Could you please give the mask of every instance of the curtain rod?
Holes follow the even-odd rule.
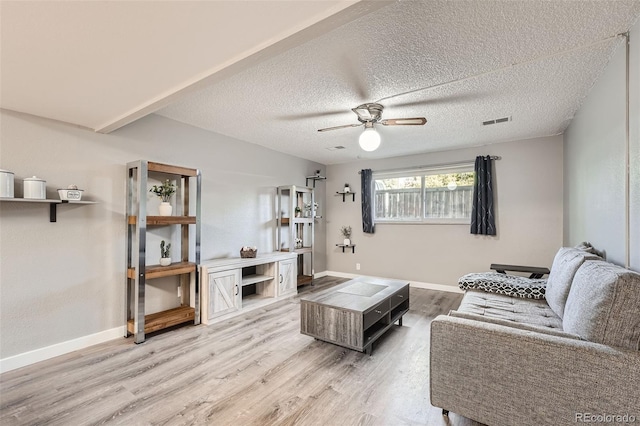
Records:
[[[447,163],[443,163],[430,165],[425,165],[412,167],[408,167],[393,169],[382,170],[378,171],[379,173],[384,172],[388,172],[401,171],[409,169],[414,170],[419,169],[423,169],[443,167],[460,165],[467,164],[473,164],[475,161],[475,159],[471,160],[465,161],[459,161]],[[501,160],[501,156],[488,156],[493,160]],[[358,171],[358,174],[361,174],[361,171]]]

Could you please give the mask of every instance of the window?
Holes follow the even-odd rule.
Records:
[[[418,222],[429,223],[468,223],[471,217],[474,175],[474,165],[469,163],[446,167],[416,169],[390,172],[378,172],[373,174],[375,209],[375,223],[398,223],[407,222],[414,223]]]

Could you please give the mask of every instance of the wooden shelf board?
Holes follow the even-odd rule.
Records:
[[[168,266],[152,265],[148,265],[145,270],[146,279],[151,279],[184,274],[194,272],[196,267],[196,264],[192,262],[176,262]],[[127,274],[128,278],[135,279],[135,268],[128,268]]]
[[[181,225],[196,224],[196,216],[147,216],[146,220],[148,226],[161,225]],[[128,216],[128,225],[135,225],[137,222],[137,216]]]
[[[289,225],[290,220],[289,219],[288,217],[285,217],[280,219],[280,224],[283,225]]]
[[[247,305],[255,304],[256,303],[269,299],[275,299],[272,297],[259,294],[252,294],[242,297],[242,305],[243,309],[247,307]]]
[[[55,199],[32,199],[16,198],[12,198],[0,197],[0,201],[7,202],[33,203],[61,204],[97,204],[97,202],[93,201],[79,200],[81,201],[71,201]]]
[[[293,221],[295,223],[311,223],[313,222],[313,218],[309,217],[302,217],[298,218],[294,218]]]
[[[312,253],[312,248],[310,247],[302,247],[304,248],[295,249],[292,251],[299,254],[308,253]],[[279,251],[283,252],[291,252],[291,250],[287,248],[284,248]]]
[[[313,277],[308,275],[298,275],[297,278],[297,286],[299,286],[311,283],[313,279]]]
[[[272,280],[275,277],[271,276],[254,274],[256,275],[249,275],[242,277],[242,286],[244,286],[256,283]]]
[[[187,177],[194,177],[198,175],[198,170],[196,169],[189,168],[158,163],[152,162],[148,162],[148,170],[154,172],[166,173],[171,174],[175,174]]]
[[[171,309],[151,314],[145,316],[145,321],[144,332],[149,333],[190,321],[194,321],[195,317],[195,310],[193,307],[185,306]],[[134,319],[127,320],[127,329],[130,334],[134,334]]]

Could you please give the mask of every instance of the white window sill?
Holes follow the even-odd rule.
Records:
[[[392,220],[375,220],[374,223],[376,225],[380,224],[381,225],[463,225],[470,226],[470,219],[426,219],[421,221],[404,221],[400,220],[396,221]]]

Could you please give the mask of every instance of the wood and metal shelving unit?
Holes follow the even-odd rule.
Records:
[[[297,264],[297,286],[313,283],[314,267],[314,238],[316,213],[314,188],[292,185],[277,187],[276,204],[276,251],[293,252],[298,253]],[[295,211],[298,207],[301,211],[301,217],[296,217]],[[301,244],[296,244],[296,239],[301,240]],[[305,205],[311,207],[305,210]]]
[[[144,342],[146,334],[187,322],[200,323],[199,267],[200,262],[201,208],[201,175],[198,169],[186,168],[141,160],[127,164],[127,263],[125,307],[126,337],[133,335],[136,343]],[[178,260],[168,266],[147,263],[147,227],[171,227],[180,226],[181,241]],[[173,276],[178,277],[181,293],[179,306],[161,312],[149,313],[145,311],[145,297],[147,280]],[[173,180],[177,186],[175,216],[147,216],[148,181],[150,173],[158,178]],[[190,230],[194,231],[190,239]],[[195,194],[195,199],[190,198]]]

